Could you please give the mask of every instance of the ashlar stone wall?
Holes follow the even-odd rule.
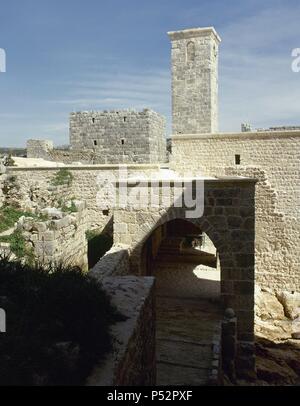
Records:
[[[8,169],[8,175],[13,176],[18,187],[15,198],[23,210],[31,210],[42,209],[48,207],[53,207],[54,202],[63,197],[66,200],[77,199],[86,203],[86,210],[85,214],[88,229],[97,229],[101,230],[111,222],[113,213],[111,204],[105,191],[106,179],[119,181],[119,177],[153,176],[159,172],[159,165],[146,165],[128,165],[125,173],[123,166],[117,165],[66,166],[64,168],[72,174],[73,179],[70,185],[66,185],[52,186],[53,180],[60,169],[51,167],[39,168],[38,167],[30,168],[12,167]]]
[[[152,110],[146,109],[141,112],[130,110],[104,112],[85,112],[71,113],[70,118],[70,143],[73,151],[80,151],[84,150],[94,152],[94,164],[117,163],[157,163],[166,161],[166,146],[165,131],[166,125],[165,118]]]
[[[88,260],[87,255],[88,243],[86,237],[87,224],[86,219],[86,211],[84,203],[78,203],[76,212],[69,214],[60,212],[57,210],[52,210],[53,216],[49,215],[49,220],[43,221],[38,221],[32,218],[22,217],[19,221],[17,227],[22,233],[26,241],[27,246],[32,249],[35,260],[42,264],[61,264],[74,266],[78,266],[84,270],[88,270]]]
[[[218,50],[220,38],[213,27],[205,28],[191,29],[168,33],[172,43],[172,110],[173,134],[200,133],[209,133],[218,131]]]
[[[89,386],[153,386],[156,382],[155,336],[155,291],[154,278],[150,277],[139,277],[127,276],[123,277],[107,277],[102,281],[104,289],[111,297],[112,303],[127,319],[112,326],[112,335],[114,339],[114,349],[112,353],[108,355],[103,365],[96,367],[86,383]]]
[[[188,219],[209,236],[219,253],[221,272],[221,293],[225,308],[229,307],[234,309],[237,316],[238,344],[237,368],[241,376],[245,370],[254,370],[254,291],[255,276],[254,271],[254,246],[255,234],[254,230],[255,214],[255,180],[234,178],[221,180],[205,180],[204,199],[204,214],[201,218]],[[175,219],[186,219],[186,207],[179,208],[170,206],[171,207],[160,209],[156,207],[123,209],[115,210],[114,215],[114,244],[125,244],[129,246],[131,262],[131,270],[140,276],[142,271],[142,261],[143,246],[153,232],[161,225]],[[160,195],[163,199],[163,191],[161,187]],[[197,187],[195,182],[193,188]]]
[[[299,257],[300,245],[300,131],[275,131],[273,132],[253,132],[228,134],[190,135],[174,136],[172,141],[173,145],[172,151],[171,168],[182,174],[189,175],[224,176],[228,175],[253,177],[258,179],[256,191],[256,222],[255,226],[256,234],[256,281],[262,287],[274,290],[300,291],[300,261]]]
[[[30,158],[36,158],[49,159],[50,156],[54,148],[53,142],[50,140],[37,140],[31,139],[27,141],[26,149],[27,147],[27,157]]]

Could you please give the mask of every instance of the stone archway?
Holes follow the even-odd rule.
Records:
[[[255,281],[254,262],[255,220],[255,186],[256,180],[241,178],[206,180],[204,195],[204,215],[200,218],[188,219],[209,236],[218,251],[221,269],[221,295],[224,308],[233,308],[237,318],[237,347],[236,364],[237,370],[241,376],[245,373],[255,370],[254,343],[254,285]],[[150,207],[145,209],[116,210],[114,214],[115,230],[114,240],[116,244],[125,244],[130,247],[132,272],[141,276],[141,261],[143,245],[154,230],[163,224],[175,219],[186,219],[186,207],[162,209]]]
[[[177,219],[163,224],[154,230],[144,245],[141,258],[143,274],[155,277],[156,351],[156,363],[157,385],[162,386],[185,385],[200,386],[213,384],[212,372],[215,368],[216,360],[212,343],[221,341],[221,329],[222,311],[220,301],[220,271],[217,267],[217,258],[215,248],[213,253],[205,252],[204,235],[201,229],[187,220]]]

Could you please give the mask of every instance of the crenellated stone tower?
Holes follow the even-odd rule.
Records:
[[[217,133],[218,129],[218,50],[221,40],[213,27],[199,28],[173,32],[169,32],[168,34],[172,42],[172,108],[173,134]]]

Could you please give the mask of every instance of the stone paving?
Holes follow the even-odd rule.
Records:
[[[212,360],[212,341],[221,317],[221,313],[219,301],[219,273],[214,269],[199,265],[187,264],[177,261],[174,255],[174,261],[167,263],[158,260],[154,268],[157,284],[156,310],[157,314],[157,385],[180,385],[199,386],[208,384]]]

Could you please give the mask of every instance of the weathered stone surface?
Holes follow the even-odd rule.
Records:
[[[95,266],[95,267],[90,270],[89,275],[95,278],[99,281],[103,280],[103,278],[111,276],[122,276],[130,274],[129,253],[127,247],[114,247],[107,252],[104,256]]]
[[[107,112],[85,112],[71,113],[70,118],[70,141],[72,149],[66,153],[67,158],[60,156],[64,160],[66,159],[75,161],[80,151],[90,151],[92,162],[97,164],[101,163],[105,164],[122,163],[149,163],[166,162],[165,118],[149,109],[145,109],[141,112],[137,112],[133,110],[122,110]],[[55,156],[54,150],[54,159],[58,159]]]
[[[291,293],[285,291],[277,294],[278,299],[282,304],[284,308],[285,314],[286,316],[292,320],[294,320],[299,317],[300,317],[300,293],[296,292]]]
[[[155,349],[154,288],[154,279],[150,277],[139,278],[129,276],[125,277],[108,277],[103,280],[103,287],[111,297],[112,302],[126,318],[124,321],[114,324],[111,329],[114,340],[114,350],[107,358],[103,365],[96,367],[87,381],[88,386],[150,386],[156,384]]]
[[[300,172],[294,170],[300,166],[299,156],[300,131],[288,131],[254,132],[223,134],[201,134],[191,135],[186,131],[172,137],[172,152],[171,169],[183,175],[187,173],[195,175],[201,173],[208,176],[242,176],[258,178],[255,201],[255,222],[254,218],[254,207],[250,207],[246,202],[246,193],[243,202],[237,197],[232,197],[234,206],[225,207],[225,213],[231,216],[237,215],[232,208],[237,210],[238,215],[246,219],[241,227],[234,230],[233,235],[237,243],[248,237],[241,231],[251,231],[255,226],[256,242],[255,264],[256,268],[256,280],[260,286],[279,291],[300,291],[299,262],[300,243],[299,190],[295,185],[300,183]],[[240,154],[241,165],[235,165],[235,154]],[[228,219],[232,228],[237,226],[238,220]],[[225,195],[218,197],[208,199],[223,199]]]
[[[43,215],[44,214],[49,216],[49,218],[54,219],[61,219],[63,218],[63,214],[61,210],[57,209],[52,207],[52,208],[49,207],[44,209],[41,211]]]
[[[56,263],[62,263],[66,265],[79,266],[84,270],[88,269],[87,248],[88,243],[86,237],[86,233],[88,224],[87,222],[85,204],[78,203],[77,208],[77,212],[70,214],[64,213],[54,208],[47,208],[42,213],[52,214],[52,218],[62,217],[61,218],[36,222],[35,220],[27,217],[21,218],[17,225],[19,230],[30,245],[36,260],[41,264]]]
[[[262,381],[269,385],[299,385],[300,381],[300,346],[298,342],[289,341],[277,344],[265,339],[259,339],[256,344],[256,350],[257,358],[256,362],[257,370],[257,374],[259,381],[257,382],[258,386]]]
[[[255,308],[256,316],[263,320],[284,320],[285,318],[284,309],[282,305],[277,298],[275,294],[267,291],[262,291],[260,287],[256,285],[255,292]]]
[[[213,133],[217,132],[218,124],[218,47],[221,40],[213,28],[207,28],[205,29],[196,29],[174,32],[170,32],[169,35],[172,42],[172,95],[173,117],[173,134]]]

